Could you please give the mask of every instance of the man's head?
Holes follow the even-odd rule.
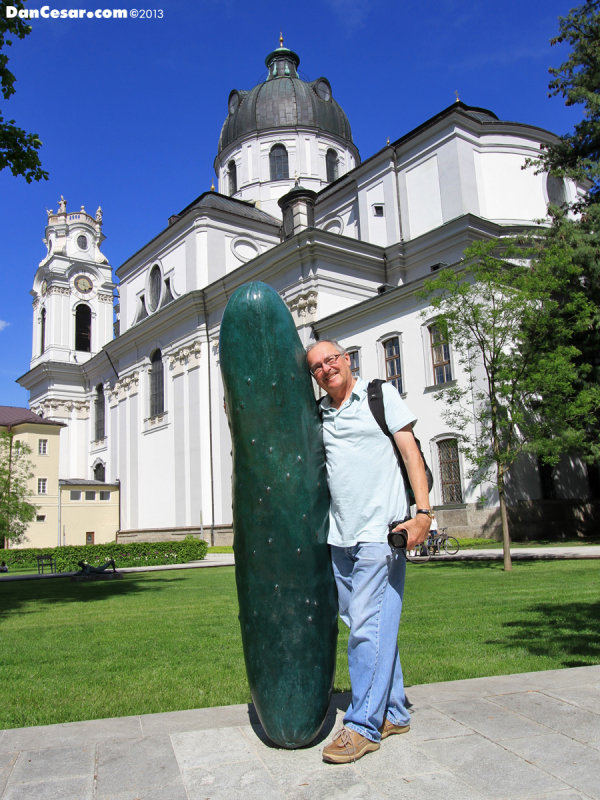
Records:
[[[307,347],[307,363],[310,371],[319,386],[333,397],[341,396],[347,393],[353,385],[354,379],[350,367],[350,358],[342,346],[336,340],[321,340]]]

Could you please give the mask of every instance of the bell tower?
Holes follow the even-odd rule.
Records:
[[[49,209],[44,241],[47,251],[36,272],[33,285],[33,325],[31,369],[44,362],[83,363],[100,351],[113,335],[113,283],[111,267],[100,249],[105,237],[102,232],[102,211],[99,207],[94,217],[90,216],[82,205],[78,212],[68,213],[66,200],[61,196],[56,213]]]

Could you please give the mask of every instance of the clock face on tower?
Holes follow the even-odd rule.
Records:
[[[93,285],[89,277],[85,275],[80,275],[75,278],[75,286],[77,290],[83,293],[88,293],[93,289]]]

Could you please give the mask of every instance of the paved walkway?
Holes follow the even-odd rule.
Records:
[[[516,560],[585,559],[600,559],[600,545],[585,545],[566,547],[562,546],[548,547],[531,547],[527,548],[515,546],[511,547],[511,557]],[[182,569],[205,568],[223,566],[234,566],[234,554],[213,553],[209,550],[205,559],[184,564],[117,568],[119,572],[125,573]],[[503,552],[501,548],[485,549],[486,550],[468,549],[460,550],[455,556],[444,555],[434,556],[432,560],[456,561],[465,560],[503,560]],[[19,574],[6,574],[0,575],[0,581],[21,580],[33,580],[69,577],[78,573],[71,573]]]
[[[410,733],[385,739],[380,750],[351,765],[331,765],[321,762],[322,744],[338,726],[349,698],[336,694],[319,741],[307,748],[290,752],[268,745],[252,706],[241,705],[0,731],[0,799],[5,800],[254,800],[312,799],[375,800],[382,798],[405,798],[409,800],[600,800],[600,665],[570,669],[424,685],[409,689],[413,719]]]

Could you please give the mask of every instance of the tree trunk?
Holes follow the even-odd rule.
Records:
[[[499,468],[497,476],[497,482],[502,529],[503,547],[504,570],[509,572],[512,568],[512,563],[510,547],[510,538],[508,516],[506,504],[505,488],[504,483],[504,474]]]

